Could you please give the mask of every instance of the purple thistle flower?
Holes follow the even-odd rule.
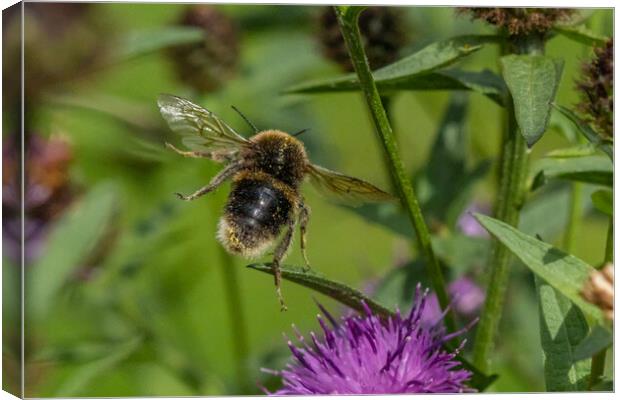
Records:
[[[282,376],[283,388],[271,394],[276,395],[351,394],[445,393],[474,391],[466,386],[466,382],[471,376],[471,372],[465,370],[455,358],[460,348],[451,353],[442,349],[442,344],[462,334],[465,330],[446,335],[441,325],[428,326],[422,323],[428,290],[422,294],[418,284],[414,300],[414,305],[408,316],[402,317],[399,312],[385,321],[373,314],[370,308],[364,303],[365,315],[344,316],[339,324],[323,307],[319,306],[332,325],[328,326],[319,314],[318,319],[323,331],[323,338],[318,338],[314,331],[310,333],[311,344],[297,332],[300,346],[296,347],[289,339],[288,345],[294,357],[281,372],[263,370]]]

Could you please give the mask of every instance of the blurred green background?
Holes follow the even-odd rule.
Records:
[[[340,75],[340,69],[322,56],[317,39],[319,7],[226,5],[215,7],[233,20],[239,31],[239,64],[235,74],[216,91],[200,94],[178,80],[169,50],[137,51],[150,41],[165,38],[161,29],[174,25],[189,5],[92,3],[80,18],[101,48],[96,67],[77,71],[44,89],[27,107],[28,131],[43,136],[62,133],[72,145],[71,179],[82,193],[74,204],[89,200],[93,214],[110,207],[112,217],[100,217],[113,238],[87,278],[75,278],[48,254],[53,243],[71,254],[92,222],[80,216],[61,238],[52,237],[43,251],[42,260],[30,266],[33,283],[63,275],[54,294],[32,302],[44,303],[26,325],[27,348],[26,393],[32,396],[224,395],[261,393],[256,381],[273,389],[275,381],[259,367],[282,368],[288,353],[282,333],[292,334],[291,323],[304,332],[317,329],[315,298],[337,314],[343,306],[303,288],[284,281],[283,290],[290,311],[280,313],[271,277],[245,268],[249,261],[225,255],[214,237],[229,185],[191,204],[177,201],[172,192],[188,193],[203,186],[221,167],[209,161],[184,159],[164,150],[163,142],[180,143],[177,137],[167,129],[155,105],[159,92],[187,97],[210,109],[240,132],[250,136],[250,130],[229,105],[235,105],[260,127],[291,131],[310,128],[302,137],[314,162],[389,188],[390,184],[380,148],[362,95],[355,93],[304,96],[281,94],[287,87],[306,80]],[[303,190],[312,211],[308,237],[308,254],[313,267],[331,278],[361,288],[391,270],[400,258],[410,258],[407,241],[322,197],[309,186]],[[519,277],[510,289],[506,316],[495,358],[499,377],[491,391],[543,391],[541,355],[532,276],[518,268]],[[413,172],[423,167],[451,94],[440,92],[400,92],[391,97],[389,112],[407,168]],[[486,97],[471,93],[466,128],[468,135],[468,165],[491,158],[493,169],[475,188],[473,198],[480,203],[492,203],[495,188],[495,172],[501,129],[501,109]],[[401,54],[408,54],[434,41],[468,33],[493,33],[490,27],[456,15],[453,8],[410,7],[401,9],[410,37]],[[566,60],[557,102],[571,107],[577,100],[574,85],[581,62],[590,57],[590,48],[557,36],[548,43],[548,54]],[[602,214],[591,213],[585,217],[577,233],[575,255],[594,264],[601,262],[607,227]],[[498,47],[488,46],[463,61],[465,69],[497,69]],[[533,160],[570,142],[553,126],[531,153]],[[613,15],[611,10],[596,10],[586,23],[595,32],[611,36]],[[225,287],[233,281],[239,286],[240,305],[231,304]],[[286,263],[303,265],[296,239]],[[46,29],[39,20],[26,18],[26,29]],[[4,133],[18,132],[10,118],[4,118]],[[84,36],[73,35],[66,46],[80,46]],[[239,349],[239,334],[247,339],[247,350]],[[50,268],[37,279],[37,267]],[[11,351],[4,343],[5,366]],[[2,271],[13,266],[6,259]]]

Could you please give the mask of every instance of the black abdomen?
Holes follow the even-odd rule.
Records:
[[[224,217],[227,232],[220,232],[220,237],[224,245],[230,250],[236,253],[251,253],[277,236],[282,228],[287,222],[293,206],[282,191],[272,186],[268,182],[249,179],[243,179],[235,183],[225,207]]]

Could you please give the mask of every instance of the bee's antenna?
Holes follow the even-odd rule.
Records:
[[[291,135],[295,137],[300,135],[307,131],[309,131],[309,128],[304,128],[306,129],[303,129]]]
[[[254,133],[258,133],[259,131],[259,130],[243,113],[233,105],[232,108],[234,110],[249,124],[254,131]]]

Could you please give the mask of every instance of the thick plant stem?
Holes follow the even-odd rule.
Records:
[[[496,218],[516,227],[519,220],[519,213],[523,203],[525,182],[527,171],[527,149],[525,140],[518,130],[511,98],[507,103],[507,110],[509,114],[507,132],[504,142],[499,191],[495,207]],[[509,272],[509,266],[511,255],[508,249],[496,240],[493,246],[490,267],[490,275],[486,293],[486,299],[476,334],[473,359],[474,365],[486,372],[489,366],[489,357],[494,347],[494,342],[503,308]]]
[[[440,305],[442,308],[446,308],[449,303],[444,280],[438,260],[431,246],[430,234],[412,186],[398,152],[397,143],[384,108],[368,63],[362,43],[359,28],[357,23],[361,8],[344,6],[335,8],[341,30],[353,64],[357,74],[377,131],[379,135],[386,155],[389,161],[388,166],[400,196],[401,201],[416,232],[417,246],[426,260],[427,270]],[[444,320],[448,330],[455,331],[454,314],[450,311]]]
[[[249,381],[249,377],[246,365],[249,353],[244,311],[241,299],[241,292],[239,285],[236,269],[232,258],[223,248],[219,247],[221,256],[221,262],[219,263],[224,281],[227,308],[229,312],[231,331],[234,347],[235,367],[237,380],[240,387],[245,387]]]
[[[512,98],[508,97],[506,103],[507,128],[503,140],[499,190],[494,208],[496,218],[514,227],[518,226],[520,211],[525,200],[526,191],[525,185],[528,162],[528,153],[525,139],[520,133],[516,119]],[[489,279],[487,287],[485,302],[476,333],[474,345],[473,361],[476,366],[484,372],[488,372],[490,363],[490,356],[494,348],[497,332],[503,309],[509,274],[509,268],[512,257],[508,249],[497,240],[493,244],[489,268]],[[544,42],[541,37],[533,36],[515,39],[505,43],[503,47],[503,53],[527,54],[532,55],[544,53]]]

